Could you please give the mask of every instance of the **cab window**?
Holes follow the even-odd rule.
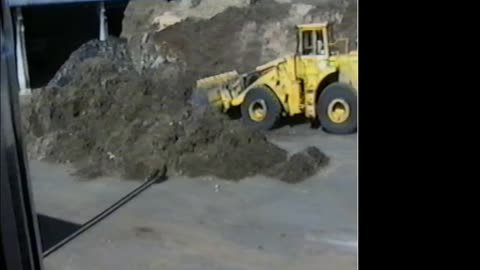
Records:
[[[318,30],[314,31],[304,31],[301,33],[302,45],[302,54],[305,55],[322,55],[326,54],[325,41],[322,30]]]
[[[305,31],[303,32],[302,33],[302,40],[303,48],[302,54],[305,55],[309,55],[314,53],[314,44],[312,38],[313,31]]]
[[[319,55],[323,55],[326,53],[325,46],[326,46],[323,34],[323,31],[316,31],[316,54]]]

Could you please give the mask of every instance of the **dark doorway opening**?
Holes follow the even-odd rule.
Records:
[[[44,86],[52,79],[54,75],[64,62],[68,59],[69,55],[84,43],[88,41],[99,37],[99,28],[98,3],[87,3],[85,4],[72,4],[50,5],[26,7],[22,8],[24,18],[26,46],[29,69],[31,87],[36,88]],[[123,16],[128,1],[113,1],[115,3],[105,2],[106,14],[108,18],[109,34],[113,36],[119,36],[121,31]]]

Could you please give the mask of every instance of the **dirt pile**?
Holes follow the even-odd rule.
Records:
[[[138,31],[129,36],[128,45],[138,71],[151,68],[155,69],[155,63],[157,56],[165,54],[175,59],[181,59],[185,64],[186,77],[191,81],[199,78],[229,71],[235,69],[242,73],[253,69],[259,65],[295,51],[296,38],[294,25],[301,23],[328,21],[334,23],[334,31],[337,38],[348,37],[351,41],[356,39],[357,2],[353,0],[335,1],[331,0],[319,1],[296,0],[291,3],[282,3],[272,0],[261,0],[256,3],[245,6],[232,5],[209,19],[201,19],[191,16],[160,31],[145,31],[144,27],[138,27]],[[127,13],[125,21],[130,19]],[[146,59],[140,63],[137,59]],[[143,1],[137,1],[133,3],[143,3]],[[159,3],[159,9],[164,5]]]
[[[75,63],[76,71],[67,83],[61,87],[48,87],[35,92],[31,98],[32,102],[24,106],[22,114],[26,132],[29,154],[31,158],[70,163],[78,167],[78,174],[92,178],[102,175],[114,175],[134,179],[141,179],[160,169],[166,168],[168,175],[182,174],[195,177],[210,175],[226,179],[237,180],[258,174],[263,174],[292,182],[309,176],[288,175],[287,171],[276,169],[279,164],[290,164],[285,151],[269,142],[263,134],[250,131],[223,115],[205,108],[201,111],[194,110],[188,105],[185,85],[182,77],[165,79],[154,76],[140,75],[130,70],[118,70],[117,64],[102,56],[97,56]],[[314,172],[320,166],[306,161],[302,163]]]
[[[227,8],[233,6],[244,7],[248,6],[251,0],[175,0],[171,1],[163,0],[131,0],[126,8],[122,25],[122,37],[129,38],[140,33],[155,31],[159,31],[173,24],[180,22],[189,17],[203,19],[208,19],[219,13],[223,12]]]
[[[313,175],[317,172],[319,168],[322,168],[328,164],[329,158],[322,152],[318,148],[314,147],[308,147],[302,151],[291,156],[287,161],[281,162],[277,164],[265,174],[281,179],[280,180],[291,183],[295,183],[300,182],[305,179]]]
[[[133,36],[151,31],[156,32],[160,31],[171,25],[182,22],[187,18],[208,20],[230,8],[256,8],[260,5],[270,1],[276,4],[285,4],[292,7],[291,17],[308,15],[302,12],[306,10],[316,8],[323,9],[308,14],[312,16],[322,15],[321,13],[342,11],[344,8],[352,6],[356,9],[357,0],[175,0],[171,1],[163,0],[131,0],[125,11],[125,17],[122,26],[122,32],[121,36],[129,39]],[[291,18],[285,17],[284,20],[296,20],[299,18]],[[339,23],[343,19],[339,17],[335,20]],[[307,16],[304,19],[308,21],[313,18]],[[271,16],[274,12],[264,15]]]
[[[84,44],[70,55],[69,59],[62,65],[48,85],[52,87],[57,86],[62,87],[70,83],[74,76],[78,76],[78,66],[89,59],[100,58],[107,59],[114,64],[114,69],[119,72],[131,71],[133,67],[131,63],[130,55],[127,49],[127,44],[124,39],[119,39],[111,36],[105,43],[98,40],[93,40]]]

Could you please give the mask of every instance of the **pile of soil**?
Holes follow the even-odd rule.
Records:
[[[160,31],[139,32],[128,38],[128,47],[131,53],[134,64],[137,71],[153,70],[159,74],[163,72],[158,63],[170,58],[183,63],[186,81],[192,82],[197,79],[229,71],[236,70],[241,73],[253,70],[257,66],[285,55],[294,53],[296,45],[295,25],[301,23],[321,22],[326,21],[333,23],[335,37],[340,38],[346,37],[353,41],[356,37],[357,0],[331,1],[321,1],[316,4],[305,0],[292,3],[282,3],[272,0],[263,0],[245,7],[232,6],[208,19],[200,19],[193,17],[189,17]],[[144,1],[136,1],[131,4],[139,3]],[[144,31],[144,26],[138,28]]]
[[[126,8],[122,25],[122,37],[129,38],[139,33],[153,31],[159,31],[172,24],[183,20],[189,17],[204,19],[208,19],[219,13],[223,12],[227,8],[233,6],[247,6],[252,0],[175,0],[171,1],[161,0],[137,0],[130,1]]]
[[[322,168],[328,164],[329,158],[321,151],[315,147],[307,147],[307,148],[291,156],[287,161],[281,162],[277,164],[269,170],[266,174],[273,177],[276,177],[285,182],[292,183],[297,183],[313,175],[317,172],[319,168]]]
[[[111,37],[107,41],[103,42],[98,40],[92,40],[84,44],[70,55],[69,59],[62,65],[53,78],[48,84],[48,86],[53,87],[55,86],[62,87],[70,83],[74,76],[78,76],[78,65],[89,59],[98,58],[107,59],[113,63],[116,71],[121,72],[129,71],[133,69],[130,57],[125,40]]]
[[[288,170],[278,169],[278,164],[285,164],[284,168],[289,168],[287,154],[284,150],[269,142],[263,134],[246,129],[241,124],[207,108],[193,108],[188,105],[183,78],[160,79],[155,76],[140,75],[130,70],[119,71],[115,63],[104,57],[97,56],[75,63],[76,71],[63,87],[47,87],[36,92],[32,95],[30,103],[24,106],[22,114],[25,127],[29,153],[31,158],[63,163],[71,163],[78,169],[77,174],[92,178],[104,175],[118,176],[133,179],[143,179],[158,170],[166,169],[168,175],[180,174],[194,177],[210,175],[224,179],[237,180],[258,174],[263,174],[291,182],[295,182],[309,176],[290,175]],[[309,172],[314,172],[319,166],[306,160],[301,163],[310,168]],[[294,157],[291,162],[298,162]]]

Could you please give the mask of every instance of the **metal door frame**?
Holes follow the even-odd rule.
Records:
[[[18,95],[19,88],[16,73],[14,35],[10,11],[5,0],[1,0],[1,18],[0,22],[1,38],[1,77],[0,100],[1,118],[0,122],[1,132],[1,142],[0,153],[1,157],[0,200],[0,269],[11,270],[43,270],[42,259],[42,252],[40,242],[39,231],[36,213],[33,203],[29,179],[29,171],[22,140],[20,123]]]

